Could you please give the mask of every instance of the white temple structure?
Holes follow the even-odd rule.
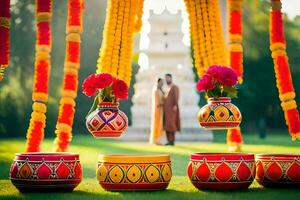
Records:
[[[151,96],[153,87],[159,77],[164,78],[165,73],[170,73],[173,75],[174,83],[180,88],[180,98],[179,102],[181,117],[182,134],[177,134],[177,141],[211,141],[213,137],[211,132],[203,130],[199,125],[197,121],[197,117],[199,97],[196,92],[195,85],[196,85],[195,78],[192,67],[190,48],[183,43],[182,20],[183,22],[182,13],[180,10],[175,14],[170,13],[166,8],[162,13],[156,14],[150,9],[149,22],[151,26],[151,29],[148,35],[150,44],[148,48],[139,52],[148,57],[148,67],[145,68],[141,67],[136,76],[136,82],[134,86],[135,92],[133,98],[133,105],[131,110],[132,114],[132,126],[120,139],[147,141],[150,133],[151,119]]]

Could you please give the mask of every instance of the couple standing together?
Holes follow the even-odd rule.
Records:
[[[171,74],[165,74],[165,81],[167,85],[167,89],[163,90],[164,80],[159,78],[156,85],[154,86],[152,96],[152,107],[151,126],[150,143],[157,144],[174,145],[175,141],[175,135],[176,131],[180,131],[180,117],[178,101],[179,99],[179,88],[173,82]]]

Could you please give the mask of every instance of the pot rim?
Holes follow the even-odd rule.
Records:
[[[24,153],[15,153],[15,155],[22,156],[75,156],[79,155],[78,153],[66,152],[28,152]]]
[[[206,100],[209,102],[223,102],[223,101],[227,102],[231,102],[231,98],[229,97],[220,97],[216,99],[217,98],[211,97]]]
[[[38,161],[43,161],[43,160],[47,162],[48,161],[59,161],[63,159],[64,160],[69,162],[73,161],[71,162],[79,161],[79,155],[78,153],[64,152],[29,152],[25,153],[15,153],[15,159],[13,160],[19,160]]]
[[[97,105],[102,106],[119,106],[119,102],[99,102],[99,104]]]
[[[220,161],[224,160],[229,161],[234,161],[249,160],[249,159],[254,161],[254,157],[255,158],[253,153],[227,153],[209,152],[200,152],[198,153],[192,153],[190,157],[190,160],[201,160],[205,159],[209,160]]]
[[[272,153],[268,154],[257,154],[254,156],[258,159],[264,158],[267,159],[277,158],[284,159],[292,159],[299,158],[300,160],[300,154],[290,154],[286,153],[288,154],[281,153],[275,154],[277,153]]]
[[[99,154],[98,158],[98,162],[111,163],[142,163],[161,162],[169,162],[171,161],[170,156],[169,154]]]

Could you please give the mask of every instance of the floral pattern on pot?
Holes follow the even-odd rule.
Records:
[[[123,132],[127,129],[128,125],[128,119],[124,112],[123,113],[120,109],[119,111],[119,103],[103,102],[101,104],[100,102],[98,108],[94,111],[87,117],[86,124],[87,128],[91,133],[94,137],[120,137]]]
[[[237,127],[241,124],[242,116],[239,110],[235,105],[231,103],[231,98],[225,97],[221,97],[217,99],[211,98],[208,99],[208,103],[204,106],[202,107],[198,113],[198,118],[199,124],[203,127],[207,129],[228,129]]]
[[[255,174],[255,163],[253,154],[245,154],[208,153],[196,153],[191,155],[190,162],[188,165],[187,172],[190,179],[192,183],[196,188],[201,189],[226,190],[242,189],[246,189],[250,186],[253,181]]]
[[[256,156],[256,169],[257,167],[256,175],[256,179],[258,183],[265,187],[300,187],[300,155],[292,154],[260,154]]]
[[[82,170],[78,154],[66,153],[25,153],[21,154],[16,154],[15,158],[11,166],[10,171],[10,178],[15,187],[21,191],[36,191],[37,188],[40,191],[47,191],[52,190],[56,191],[60,190],[65,191],[71,191],[81,182],[82,178]]]
[[[109,190],[135,190],[139,191],[144,190],[159,190],[166,189],[171,179],[172,175],[171,163],[169,155],[100,155],[99,157],[97,173],[97,178],[100,184],[104,189]]]

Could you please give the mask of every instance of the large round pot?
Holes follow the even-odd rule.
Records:
[[[300,187],[300,154],[257,154],[256,157],[256,178],[257,182],[263,186],[268,187]]]
[[[129,190],[137,191],[148,190],[161,190],[166,189],[170,182],[172,175],[170,155],[125,155],[99,155],[97,174],[97,178],[101,186],[106,190],[116,190],[120,191]]]
[[[49,191],[71,191],[81,182],[82,178],[82,170],[78,154],[68,153],[17,153],[11,166],[10,173],[10,179],[14,186],[22,192],[26,192]]]
[[[207,99],[207,104],[202,107],[198,113],[198,119],[199,123],[203,128],[210,129],[228,129],[237,127],[241,124],[242,116],[239,110],[235,105],[231,103],[231,98],[225,97],[221,97],[217,99],[211,98]]]
[[[246,189],[250,186],[253,181],[255,174],[255,165],[254,154],[228,153],[195,153],[191,155],[187,170],[188,175],[193,185],[198,189],[227,190]]]
[[[119,108],[119,103],[106,102],[103,102],[99,103],[98,108],[94,111],[87,117],[86,124],[87,128],[92,135],[97,138],[100,137],[120,137],[123,132],[127,129],[128,125],[128,121],[127,117],[124,112],[122,112]]]

